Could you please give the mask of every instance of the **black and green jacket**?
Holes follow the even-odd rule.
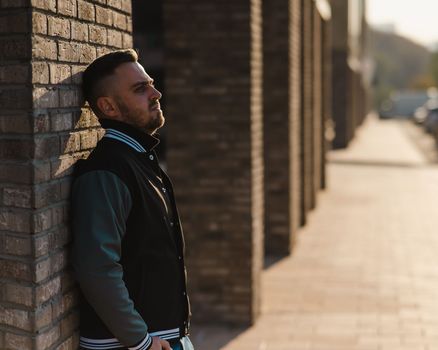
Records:
[[[80,311],[80,346],[87,349],[127,349],[144,350],[150,348],[153,335],[169,340],[187,335],[190,311],[186,288],[186,274],[184,262],[184,240],[170,180],[160,167],[153,148],[158,144],[158,139],[121,122],[102,120],[101,124],[107,131],[87,160],[77,162],[72,189],[72,222],[73,238],[72,261],[83,296]]]

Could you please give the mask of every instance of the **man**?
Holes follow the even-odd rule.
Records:
[[[170,180],[160,167],[154,149],[159,141],[152,135],[166,122],[159,104],[161,94],[154,86],[153,81],[138,62],[137,53],[132,50],[120,50],[100,57],[87,67],[83,75],[83,86],[84,96],[106,132],[86,161],[79,161],[75,170],[75,178],[72,188],[72,222],[73,238],[72,261],[82,294],[80,329],[80,346],[84,349],[109,349],[156,350],[193,349],[188,336],[190,308],[186,291],[186,274],[184,262],[184,240]]]

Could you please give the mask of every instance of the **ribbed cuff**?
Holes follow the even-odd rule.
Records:
[[[152,337],[147,333],[146,335],[141,342],[134,346],[130,347],[127,348],[130,350],[147,350],[151,347],[152,343]]]

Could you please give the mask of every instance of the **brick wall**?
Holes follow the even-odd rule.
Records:
[[[321,157],[322,166],[321,171],[321,188],[325,189],[327,185],[326,156],[327,151],[331,149],[331,141],[333,131],[332,128],[333,123],[332,108],[332,54],[331,56],[332,49],[331,28],[332,24],[331,20],[322,21],[322,38],[321,42],[322,48],[322,104],[323,123],[324,127],[321,131],[322,144],[323,150]]]
[[[95,144],[101,133],[95,119],[88,108],[83,108],[79,89],[80,73],[89,62],[112,48],[131,47],[130,1],[40,0],[1,1],[0,7],[0,83],[1,87],[0,138],[0,349],[76,349],[78,342],[77,334],[78,316],[76,308],[77,290],[68,265],[68,251],[71,238],[68,226],[69,209],[68,204],[72,166],[77,159],[85,156]]]
[[[292,96],[289,84],[290,73],[289,50],[289,23],[290,19],[289,6],[289,0],[263,1],[263,50],[264,58],[263,87],[265,92],[264,97],[264,124],[265,184],[265,251],[269,254],[289,254],[292,248],[290,197],[292,193],[290,186],[290,170],[291,152],[289,140],[291,133],[289,121],[289,101]]]
[[[349,53],[348,44],[348,4],[343,0],[332,0],[332,40],[333,44],[332,59],[332,76],[337,78],[333,80],[332,92],[337,92],[333,94],[332,104],[333,112],[332,112],[335,125],[335,138],[333,141],[333,148],[342,148],[347,146],[352,137],[352,132],[354,129],[353,116],[351,112],[352,86],[351,71],[348,65],[348,57]]]
[[[301,177],[301,167],[302,163],[301,154],[302,137],[301,128],[302,120],[301,116],[302,110],[302,76],[301,72],[302,68],[302,41],[302,4],[301,0],[289,0],[289,7],[290,18],[289,29],[289,58],[290,70],[289,83],[291,95],[289,99],[289,123],[290,135],[289,140],[290,159],[289,167],[290,177],[289,177],[291,193],[290,194],[290,204],[289,206],[291,221],[292,246],[295,238],[295,233],[300,226],[302,213],[301,201],[303,180]]]
[[[260,295],[260,272],[263,260],[263,234],[262,89],[261,5],[259,0],[238,0],[224,3],[214,0],[194,1],[168,0],[164,2],[165,38],[165,83],[168,145],[167,160],[169,172],[174,182],[187,243],[186,259],[188,267],[188,278],[195,321],[249,324],[254,321],[259,309]]]
[[[313,68],[312,66],[313,74],[313,94],[313,132],[313,185],[315,195],[314,206],[316,205],[316,194],[321,188],[322,169],[324,165],[322,159],[322,153],[324,152],[323,141],[323,133],[324,125],[322,105],[323,101],[323,94],[322,87],[323,83],[322,66],[323,62],[322,51],[322,18],[316,6],[314,6],[312,15],[313,19],[312,23],[313,27]]]
[[[313,41],[312,10],[314,5],[312,1],[302,0],[301,43],[301,87],[302,93],[301,98],[301,177],[302,181],[301,186],[301,225],[305,224],[308,211],[312,208],[314,200],[313,173],[313,88]]]
[[[265,180],[265,216],[266,220],[265,241],[265,249],[268,254],[289,254],[292,250],[295,235],[299,225],[300,211],[300,143],[301,135],[300,131],[301,77],[300,73],[301,65],[300,57],[301,33],[301,14],[300,1],[294,0],[278,0],[263,2],[264,52],[264,90],[268,93],[264,94],[264,114]]]

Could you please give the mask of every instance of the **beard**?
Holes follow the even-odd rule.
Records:
[[[148,111],[138,108],[131,109],[120,99],[115,100],[122,115],[122,120],[126,123],[136,127],[151,135],[155,134],[156,131],[164,125],[165,119],[163,113],[161,109],[157,109],[153,110],[154,107],[156,107],[157,103],[152,104]]]

